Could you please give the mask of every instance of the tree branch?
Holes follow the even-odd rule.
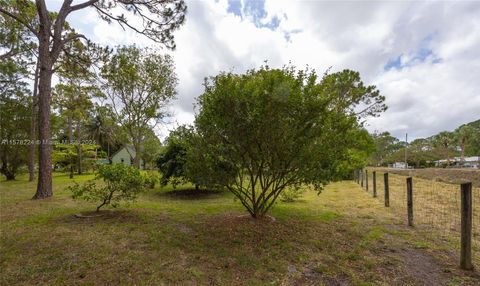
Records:
[[[20,18],[19,15],[16,15],[0,7],[0,13],[2,13],[8,16],[17,21],[27,28],[29,30],[36,36],[38,36],[38,31],[37,31],[31,26],[27,23],[26,23],[24,19]]]

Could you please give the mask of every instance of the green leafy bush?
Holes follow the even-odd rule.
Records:
[[[212,174],[213,181],[208,183],[219,185],[233,193],[254,218],[261,218],[274,206],[281,193],[290,187],[297,185],[309,185],[320,191],[324,185],[341,177],[340,168],[345,161],[353,160],[349,150],[354,150],[366,140],[361,135],[370,136],[362,129],[365,118],[378,115],[386,109],[385,99],[374,86],[365,86],[362,81],[358,72],[347,70],[331,74],[327,73],[320,79],[314,71],[307,69],[302,71],[290,66],[279,69],[271,69],[266,65],[257,70],[249,70],[245,74],[223,73],[205,80],[205,92],[196,99],[198,108],[193,129],[196,133],[193,152],[187,152],[187,171],[191,162],[196,164],[191,169],[193,174]],[[370,155],[357,152],[356,156],[361,158]],[[189,159],[194,154],[196,159]]]
[[[159,176],[156,174],[152,172],[146,172],[144,175],[144,186],[147,188],[153,189],[154,188],[156,183],[159,181]]]
[[[104,165],[100,167],[94,180],[91,180],[82,185],[76,183],[68,188],[73,193],[72,197],[75,199],[82,199],[88,201],[97,202],[101,203],[96,208],[97,213],[104,205],[111,205],[112,207],[116,207],[123,201],[129,202],[134,201],[139,193],[143,191],[145,182],[145,179],[137,168],[136,168],[122,164],[115,164],[113,165]],[[97,185],[96,180],[100,179],[102,179],[103,183]]]

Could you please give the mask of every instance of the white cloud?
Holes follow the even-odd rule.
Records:
[[[186,24],[175,33],[177,50],[171,53],[176,63],[176,70],[180,80],[178,99],[172,107],[175,111],[175,122],[187,123],[193,121],[193,105],[196,97],[202,93],[203,78],[227,70],[244,71],[249,68],[260,66],[267,59],[271,66],[278,67],[291,61],[295,65],[302,68],[308,65],[321,73],[331,66],[333,71],[349,68],[359,71],[367,84],[375,84],[386,97],[389,110],[379,118],[369,120],[369,130],[387,130],[400,137],[406,130],[415,137],[429,136],[439,131],[452,129],[461,124],[480,118],[480,6],[479,2],[444,2],[376,1],[370,2],[265,0],[266,17],[261,23],[269,23],[275,17],[281,20],[274,30],[256,25],[251,17],[240,17],[228,12],[228,1],[193,1],[187,1],[188,11]],[[102,22],[93,10],[85,10],[71,17],[71,22],[95,41],[110,45],[126,44],[153,45],[150,41],[130,31],[123,31],[119,26]],[[392,63],[400,58],[398,65],[385,70],[387,63]]]

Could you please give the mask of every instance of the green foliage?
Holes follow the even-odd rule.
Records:
[[[197,187],[202,186],[211,189],[217,189],[220,187],[215,183],[218,176],[215,171],[215,167],[219,167],[217,163],[216,166],[213,161],[206,157],[202,150],[198,144],[199,135],[195,133],[194,129],[186,126],[179,126],[176,130],[172,131],[167,139],[165,147],[157,159],[157,166],[162,175],[161,184],[164,185],[170,183],[175,189],[178,184],[189,182],[193,184]]]
[[[162,151],[162,147],[161,143],[159,139],[153,131],[154,130],[148,129],[150,130],[146,130],[144,140],[143,139],[140,155],[143,160],[144,164],[146,168],[150,168],[154,166],[156,164],[156,160],[161,152]]]
[[[60,167],[67,169],[72,166],[76,166],[78,155],[78,146],[71,144],[55,144],[53,148],[52,157],[52,163]],[[102,158],[101,153],[97,154],[98,145],[90,144],[81,144],[81,149],[82,155],[85,159],[89,159]]]
[[[168,55],[163,56],[148,49],[140,49],[134,46],[119,47],[102,68],[101,73],[106,82],[103,88],[111,102],[117,123],[121,126],[121,130],[126,139],[124,143],[131,144],[135,150],[136,154],[134,161],[138,167],[140,160],[142,145],[151,132],[152,128],[162,121],[168,114],[165,107],[176,95],[176,87],[178,80],[174,70],[174,64],[172,58]]]
[[[357,120],[370,116],[375,116],[386,108],[383,103],[384,99],[373,86],[365,87],[361,81],[358,73],[347,70],[332,74],[325,74],[320,83],[314,71],[298,71],[291,67],[273,70],[266,66],[258,70],[251,70],[243,75],[224,73],[205,81],[205,92],[198,99],[199,112],[195,121],[196,135],[193,146],[197,149],[198,162],[208,162],[201,167],[211,174],[216,174],[215,183],[229,189],[241,202],[253,217],[263,216],[272,206],[285,188],[297,185],[313,185],[318,191],[327,183],[338,178],[340,167],[353,157],[349,152],[363,139],[359,132],[361,128]],[[355,112],[357,105],[367,106],[360,112]]]
[[[187,151],[187,145],[188,143],[185,136],[188,131],[185,127],[181,126],[174,131],[172,131],[166,141],[166,146],[156,160],[157,167],[162,174],[161,185],[165,186],[170,182],[175,189],[178,184],[186,182],[186,172],[185,168]]]
[[[153,189],[154,188],[156,183],[159,182],[159,176],[155,173],[151,172],[147,172],[143,174],[144,180],[144,186],[148,188]]]
[[[417,168],[430,167],[435,166],[435,161],[442,159],[452,159],[453,157],[476,156],[480,154],[480,120],[462,125],[453,132],[444,131],[427,138],[417,138],[405,146],[405,143],[392,136],[388,132],[380,133],[374,133],[373,136],[376,146],[375,151],[370,158],[370,163],[377,165],[386,165],[387,163],[402,162],[405,160],[405,150],[407,153],[407,160],[409,165]],[[441,166],[446,167],[451,164],[447,162]]]
[[[104,183],[96,185],[98,184],[95,180],[91,180],[81,185],[77,183],[76,184],[67,188],[72,192],[72,197],[75,199],[81,199],[93,202],[100,202],[95,211],[99,211],[102,206],[109,205],[116,207],[122,202],[129,202],[134,201],[139,193],[143,191],[145,179],[137,168],[132,167],[121,164],[116,164],[114,165],[104,165],[100,166],[95,179],[97,180],[102,179]]]
[[[299,199],[308,189],[308,187],[303,185],[295,185],[285,189],[280,195],[280,200],[283,202],[293,202]]]
[[[84,118],[89,110],[93,108],[92,98],[97,97],[101,94],[99,90],[95,87],[91,86],[83,86],[78,83],[69,82],[71,83],[61,83],[56,85],[53,92],[53,100],[55,105],[59,108],[60,112],[64,117],[68,117],[73,120],[77,121]]]
[[[367,165],[367,161],[369,157],[375,150],[375,145],[374,140],[367,130],[360,128],[353,128],[348,132],[351,133],[347,136],[356,142],[356,144],[350,147],[346,152],[346,159],[341,162],[337,168],[337,175],[336,179],[353,179],[353,173],[355,169],[361,169]]]
[[[108,158],[111,153],[113,147],[114,149],[120,140],[117,135],[119,132],[119,128],[115,121],[115,117],[113,112],[110,106],[101,106],[96,104],[91,112],[88,113],[88,117],[84,126],[85,134],[91,138],[94,138],[97,143],[106,154],[103,158]]]
[[[8,93],[14,93],[18,91],[25,91],[26,87],[25,80],[28,80],[29,74],[29,69],[34,61],[33,57],[36,46],[32,33],[20,23],[4,13],[0,13],[0,94],[5,95]],[[10,12],[18,15],[22,18],[31,23],[35,23],[36,10],[33,2],[28,1],[6,0],[1,0],[0,5]]]
[[[0,173],[5,176],[7,180],[14,180],[20,167],[26,163],[29,145],[34,143],[26,139],[29,138],[31,111],[31,103],[27,96],[21,92],[17,92],[14,94],[4,94],[0,95],[0,112],[1,116],[0,123]]]
[[[377,166],[381,166],[386,164],[388,157],[397,151],[402,148],[402,145],[397,138],[393,137],[389,132],[378,133],[376,132],[372,135],[375,146],[375,149],[370,158],[371,163]]]
[[[470,155],[478,155],[478,154],[471,152],[473,153],[467,153],[473,148],[468,148],[475,144],[476,140],[480,140],[480,129],[478,129],[472,126],[468,125],[464,125],[455,130],[455,138],[461,150],[462,157],[464,157],[466,153]]]

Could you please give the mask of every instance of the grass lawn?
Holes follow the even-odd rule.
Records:
[[[65,187],[72,182],[65,174],[54,174],[54,198],[40,201],[31,201],[36,183],[28,183],[24,176],[13,182],[0,182],[1,241],[0,246],[0,285],[261,285],[480,285],[479,273],[458,270],[458,253],[449,242],[439,238],[430,231],[405,227],[403,218],[397,217],[353,182],[331,183],[321,195],[308,191],[301,200],[293,203],[278,203],[270,214],[276,219],[256,221],[248,218],[240,203],[229,193],[195,193],[178,191],[172,192],[170,188],[150,190],[141,196],[136,203],[112,211],[100,218],[76,218],[73,214],[94,209],[94,204],[72,200]],[[93,176],[76,176],[75,181],[83,181]]]

